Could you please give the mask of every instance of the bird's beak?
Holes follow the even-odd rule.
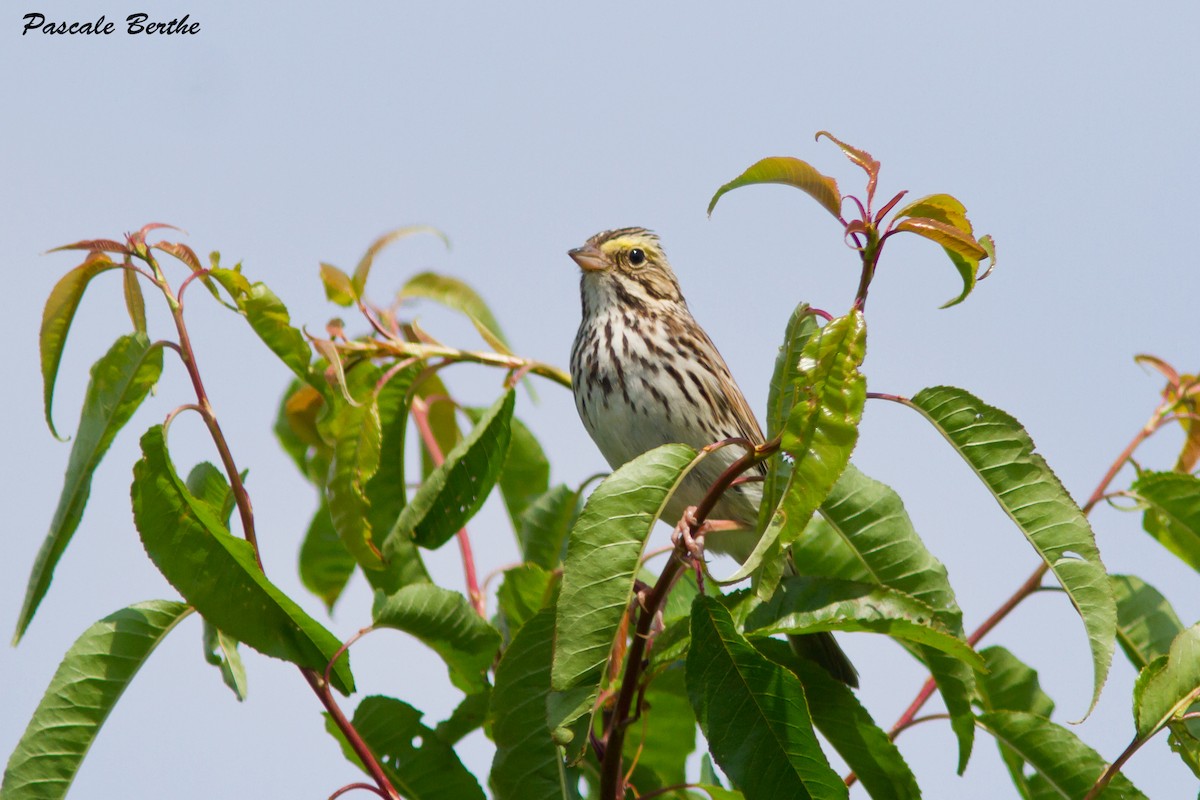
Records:
[[[572,249],[568,251],[568,255],[585,271],[597,271],[604,269],[604,259],[603,255],[599,249],[593,245],[588,244],[582,247]]]

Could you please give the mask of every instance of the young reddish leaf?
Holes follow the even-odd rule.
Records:
[[[73,250],[82,250],[98,252],[105,252],[126,254],[130,252],[129,247],[123,243],[108,239],[96,239],[92,240],[85,240],[53,248],[46,252],[55,252]]]
[[[826,131],[819,131],[814,138],[818,141],[823,136],[836,144],[850,160],[864,170],[868,176],[867,194],[869,199],[873,198],[880,169],[880,162],[865,151],[845,143]]]
[[[989,276],[993,270],[996,264],[996,252],[994,240],[991,235],[985,235],[977,239],[978,244],[982,247],[986,254],[988,261],[987,267],[982,273],[977,276],[977,281],[981,281]]]
[[[952,225],[927,217],[911,217],[900,220],[892,230],[912,232],[937,243],[947,249],[958,253],[965,258],[978,262],[987,256],[987,252],[973,236]]]
[[[1160,373],[1167,381],[1169,390],[1177,391],[1181,378],[1177,370],[1171,365],[1164,360],[1150,354],[1136,354],[1134,359],[1137,364],[1144,365],[1148,365]]]
[[[56,566],[78,527],[89,496],[92,476],[115,436],[136,410],[159,378],[162,368],[162,347],[151,344],[143,333],[121,337],[92,367],[76,436],[72,446],[62,490],[49,530],[32,569],[26,594],[14,637],[14,642],[22,636],[48,589]]]
[[[187,244],[162,241],[154,244],[151,247],[174,257],[185,264],[192,272],[198,272],[204,269],[203,265],[194,251]]]
[[[806,192],[835,217],[840,219],[841,197],[835,180],[822,174],[806,162],[790,157],[768,157],[757,162],[736,178],[720,187],[711,199],[707,210],[710,215],[721,196],[733,189],[752,184],[775,183],[789,185]]]
[[[347,307],[352,305],[358,299],[358,295],[349,276],[337,267],[327,263],[320,263],[320,275],[325,291],[328,300],[336,304]]]
[[[145,334],[147,330],[144,299],[139,280],[138,272],[126,267],[123,271],[123,286],[126,305],[132,323],[136,332]]]
[[[423,225],[413,225],[399,228],[380,237],[373,242],[358,264],[351,280],[353,296],[357,298],[363,295],[367,279],[375,257],[387,246],[400,239],[418,233],[429,233],[439,237],[449,250],[450,244],[449,240],[444,233],[434,227]]]
[[[91,252],[84,262],[66,274],[53,288],[45,303],[39,337],[39,344],[44,393],[44,415],[51,432],[57,438],[62,439],[55,428],[52,417],[52,403],[56,378],[69,329],[83,295],[92,278],[101,273],[119,266],[101,252]]]
[[[896,219],[905,217],[922,218],[929,218],[950,225],[968,234],[973,234],[972,226],[966,216],[966,210],[962,203],[949,194],[934,194],[915,200],[896,213]]]

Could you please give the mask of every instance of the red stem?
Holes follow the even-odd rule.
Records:
[[[465,527],[458,531],[456,535],[463,563],[466,584],[470,601],[479,615],[486,618],[486,606],[483,594],[479,587],[474,559],[468,532]],[[440,465],[444,463],[444,456],[437,442],[428,420],[428,407],[425,401],[418,397],[413,397],[411,413],[423,441],[435,464]]]
[[[328,683],[324,683],[312,669],[301,668],[302,673],[361,761],[365,769],[372,777],[385,797],[400,800],[400,795],[391,784],[379,763],[350,721],[345,716],[333,697]]]

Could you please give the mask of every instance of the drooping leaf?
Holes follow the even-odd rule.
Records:
[[[814,137],[817,142],[823,137],[827,138],[837,146],[850,161],[864,170],[868,177],[867,192],[869,198],[873,198],[881,165],[879,161],[872,156],[866,151],[848,144],[827,131],[821,130]]]
[[[1148,738],[1178,715],[1187,711],[1200,695],[1200,624],[1182,631],[1174,640],[1166,657],[1157,659],[1144,669],[1138,680],[1138,690],[1135,694],[1134,714],[1139,738]]]
[[[1059,797],[1072,799],[1084,797],[1107,767],[1105,760],[1069,730],[1035,714],[1015,711],[997,711],[981,714],[978,718],[980,726],[1031,765]],[[1118,774],[1110,784],[1103,796],[1106,800],[1144,800],[1145,796],[1122,775]]]
[[[784,340],[778,352],[769,389],[766,418],[766,441],[772,440],[781,433],[796,402],[799,391],[798,382],[801,378],[801,355],[805,346],[818,331],[816,317],[807,303],[801,302],[794,310],[786,326]],[[791,463],[778,454],[767,463],[767,473],[763,482],[763,498],[759,510],[758,530],[765,529],[778,503],[791,472]]]
[[[328,300],[338,305],[345,307],[351,306],[359,297],[354,287],[350,276],[340,269],[330,264],[322,262],[319,268],[320,277]]]
[[[303,333],[291,325],[290,313],[280,299],[262,282],[251,283],[239,272],[221,268],[212,270],[213,278],[225,288],[233,299],[239,312],[246,318],[252,329],[274,354],[302,381],[310,381],[309,368],[312,353]]]
[[[411,225],[394,229],[375,240],[370,246],[357,265],[351,281],[356,296],[362,296],[365,290],[365,285],[375,257],[386,247],[398,240],[419,233],[426,233],[437,236],[449,250],[450,242],[446,235],[438,229],[424,225]]]
[[[983,669],[983,660],[963,640],[954,635],[939,622],[932,608],[918,599],[895,590],[871,584],[812,577],[785,577],[771,600],[756,606],[746,618],[746,635],[800,634],[839,630],[883,633],[898,639],[924,644],[953,656],[978,669]]]
[[[313,515],[300,549],[298,561],[299,576],[304,587],[321,599],[327,610],[331,612],[354,570],[356,563],[334,526],[328,504],[323,500]]]
[[[911,405],[928,418],[967,462],[1053,572],[1084,622],[1094,665],[1093,696],[1087,712],[1094,708],[1111,664],[1116,632],[1116,607],[1108,577],[1087,520],[1041,456],[1035,452],[1033,442],[1020,423],[1006,413],[988,405],[963,390],[952,387],[935,387],[922,390],[911,401]]]
[[[1183,631],[1184,627],[1170,604],[1156,589],[1135,576],[1127,575],[1111,575],[1111,582],[1116,600],[1118,620],[1117,641],[1133,665],[1140,670],[1160,656],[1165,656],[1176,636]]]
[[[138,272],[126,268],[123,272],[123,287],[127,310],[136,333],[147,334],[147,326],[144,297],[139,280]]]
[[[819,509],[819,514],[790,549],[798,573],[874,583],[910,594],[933,608],[936,618],[950,631],[965,641],[959,609],[944,566],[927,549],[916,532],[899,496],[886,484],[873,480],[849,464]],[[975,691],[974,671],[964,663],[922,645],[911,648],[929,667],[948,710],[959,745],[958,773],[964,771],[972,749],[975,729],[971,700]]]
[[[801,680],[813,723],[855,773],[874,800],[914,800],[922,796],[916,780],[899,751],[888,736],[874,721],[850,688],[810,660],[798,657],[788,642],[778,639],[754,637],[748,640],[761,653],[776,663],[789,669]]]
[[[561,484],[550,489],[530,505],[522,516],[519,539],[524,559],[547,569],[554,569],[560,564],[568,534],[578,515],[579,492]]]
[[[456,706],[450,717],[438,724],[435,729],[436,735],[448,744],[453,745],[470,733],[480,728],[485,724],[490,706],[491,689],[490,687],[479,692],[468,695]]]
[[[436,372],[425,376],[414,390],[416,395],[428,403],[427,418],[430,429],[442,455],[447,455],[462,439],[456,415],[456,405],[451,399],[449,390]],[[420,443],[422,458],[422,479],[428,479],[437,466],[422,436]]]
[[[89,496],[93,474],[120,429],[125,425],[158,380],[162,370],[162,347],[151,343],[143,333],[121,336],[92,367],[75,439],[72,445],[63,486],[48,532],[32,568],[13,640],[18,641],[26,630],[49,587],[55,568],[78,527]]]
[[[969,235],[973,235],[973,228],[966,215],[966,208],[958,199],[948,194],[933,194],[914,200],[896,212],[895,216],[897,219],[905,217],[924,218],[932,219],[955,228]]]
[[[990,256],[993,252],[986,248],[969,233],[951,224],[925,217],[910,217],[897,222],[893,229],[899,232],[911,232],[941,245],[958,272],[963,282],[963,288],[959,295],[943,304],[940,308],[947,308],[962,302],[974,288],[978,279],[979,262]]]
[[[402,701],[388,697],[374,695],[364,698],[354,712],[353,725],[376,758],[391,782],[406,800],[483,800],[484,795],[475,778],[462,764],[452,747],[421,722],[422,712]],[[326,716],[326,729],[341,742],[347,759],[362,768],[356,754],[348,746],[333,721]]]
[[[757,585],[761,598],[768,598],[783,571],[782,548],[797,538],[847,465],[858,435],[858,426],[865,399],[865,380],[858,368],[865,354],[866,330],[862,313],[856,310],[830,322],[805,344],[799,362],[796,399],[782,433],[781,449],[793,459],[792,469],[780,503],[750,556],[735,573],[722,583],[743,579],[762,566]]]
[[[284,393],[278,408],[273,430],[280,445],[306,479],[323,490],[323,485],[327,475],[327,462],[332,456],[332,449],[321,436],[317,422],[318,417],[325,408],[325,400],[317,389],[294,378]],[[313,470],[313,461],[318,452],[324,456],[325,469]]]
[[[847,788],[825,758],[814,733],[802,683],[790,671],[761,655],[738,633],[728,611],[714,598],[696,597],[691,618],[692,643],[687,660],[686,680],[691,703],[715,760],[750,800],[773,798],[848,798]]]
[[[232,691],[239,702],[244,701],[247,694],[247,678],[238,648],[238,642],[206,621],[203,630],[203,639],[205,658],[208,663],[219,668],[223,682]]]
[[[559,727],[564,727],[589,709],[611,651],[616,633],[633,597],[634,584],[644,543],[658,518],[670,492],[696,457],[696,451],[685,445],[675,444],[658,447],[627,463],[604,480],[590,496],[570,535],[557,611],[555,645],[551,685],[554,692],[548,701],[550,719]]]
[[[372,391],[360,396],[358,405],[343,403],[327,417],[325,429],[333,444],[333,456],[326,485],[326,499],[334,526],[346,549],[365,569],[382,570],[383,562],[371,524],[365,486],[378,468],[381,443],[381,426],[377,399]],[[346,374],[348,379],[359,375],[364,382],[371,382],[379,371],[372,365],[359,365],[358,369]]]
[[[509,632],[509,638],[540,610],[548,605],[551,599],[551,590],[554,580],[552,573],[533,563],[525,563],[503,571],[504,578],[497,592],[497,601],[502,620],[503,628]]]
[[[1193,475],[1175,472],[1145,472],[1138,476],[1131,489],[1147,508],[1142,521],[1144,529],[1161,544],[1195,570],[1200,571],[1200,479]]]
[[[4,800],[57,800],[65,796],[86,754],[121,695],[158,644],[191,610],[186,604],[170,601],[147,601],[119,610],[89,627],[68,650],[9,759],[0,792]]]
[[[479,294],[465,282],[453,277],[430,272],[422,272],[409,279],[397,295],[397,299],[422,298],[432,300],[467,316],[488,343],[498,352],[511,354],[510,346],[492,312]]]
[[[1037,672],[1022,662],[1006,649],[999,646],[992,646],[980,651],[987,665],[987,671],[981,673],[978,686],[983,707],[985,711],[1009,711],[1028,712],[1049,719],[1054,708],[1054,701],[1041,689]],[[1030,800],[1036,796],[1036,789],[1030,776],[1026,771],[1024,759],[1002,741],[996,740],[1000,754],[1021,797]]]
[[[392,628],[412,634],[437,653],[447,664],[453,684],[467,694],[480,691],[487,686],[486,674],[500,646],[501,640],[499,632],[477,613],[466,598],[460,593],[431,584],[414,584],[403,588],[388,597],[378,592],[373,613],[374,626]]]
[[[132,497],[135,523],[150,558],[181,595],[218,629],[265,654],[292,662],[322,673],[341,642],[314,620],[264,576],[248,542],[231,536],[207,504],[193,497],[176,474],[168,456],[161,426],[154,426],[141,437],[142,458],[135,464]],[[345,694],[354,689],[346,654],[339,658],[331,674],[333,685]]]
[[[387,539],[387,547],[393,547],[392,540],[408,538],[427,549],[436,549],[450,539],[480,508],[497,480],[510,439],[510,425],[516,393],[507,388],[465,438],[447,454],[444,463],[431,473],[400,514]]]
[[[841,196],[835,180],[821,173],[806,162],[790,157],[769,157],[760,160],[748,168],[738,177],[720,187],[710,201],[707,212],[710,216],[719,199],[730,190],[748,185],[770,183],[790,185],[807,193],[836,218],[840,218]]]
[[[496,669],[491,711],[492,731],[497,748],[488,779],[496,800],[561,800],[565,795],[562,760],[545,724],[545,697],[549,688],[556,614],[552,607],[539,612],[522,627],[504,653]]]
[[[522,516],[532,503],[549,490],[550,464],[537,440],[526,426],[514,417],[511,421],[511,435],[509,447],[498,481],[501,494],[515,531],[520,531]],[[474,422],[478,420],[484,409],[473,409],[469,411]]]
[[[39,336],[39,348],[43,380],[44,416],[51,433],[60,439],[52,418],[53,395],[58,371],[70,326],[84,293],[90,282],[96,275],[119,266],[102,253],[95,251],[88,254],[84,262],[63,276],[52,289],[45,303]]]

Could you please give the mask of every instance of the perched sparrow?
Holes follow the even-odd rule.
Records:
[[[764,440],[760,427],[718,350],[691,314],[657,236],[644,228],[632,227],[601,232],[568,254],[581,267],[582,320],[570,355],[575,403],[585,427],[613,469],[660,445],[679,442],[699,449],[726,438],[739,437],[757,444]],[[735,530],[719,530],[706,539],[706,548],[745,561],[756,543],[755,530],[762,493],[761,482],[745,482],[729,487],[715,507],[710,518],[735,523]],[[664,511],[664,518],[673,522],[698,503],[719,475],[745,451],[732,445],[710,454],[686,477]],[[793,637],[798,652],[818,662],[837,679],[857,687],[857,673],[830,633]]]

